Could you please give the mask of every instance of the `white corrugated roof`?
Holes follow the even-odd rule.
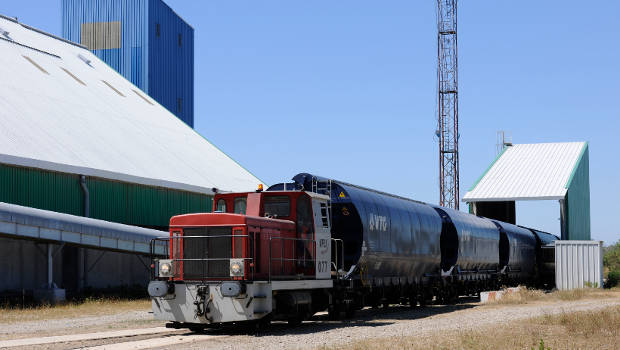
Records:
[[[34,30],[0,16],[0,146],[0,163],[5,163],[107,178],[121,181],[207,193],[214,187],[226,191],[243,191],[254,190],[260,181],[196,132],[86,49]],[[118,93],[102,81],[111,85]]]
[[[567,190],[566,186],[582,153],[587,146],[587,142],[569,142],[561,143],[519,144],[507,147],[470,191],[465,194],[462,200],[466,202],[487,201],[500,201],[554,199],[563,199]]]

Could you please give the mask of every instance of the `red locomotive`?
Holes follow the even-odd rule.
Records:
[[[283,191],[259,192],[216,194],[214,198],[214,212],[174,216],[170,222],[170,237],[166,239],[170,258],[157,260],[158,281],[152,281],[149,287],[156,317],[187,325],[258,320],[269,314],[269,319],[276,318],[297,322],[314,313],[317,308],[325,308],[329,296],[321,290],[333,286],[331,278],[331,249],[327,196],[305,191]]]

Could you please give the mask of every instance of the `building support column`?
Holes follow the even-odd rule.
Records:
[[[47,246],[47,265],[48,269],[47,284],[47,288],[52,290],[53,286],[53,259],[52,244],[48,243]]]
[[[78,272],[77,287],[78,291],[82,291],[85,287],[86,283],[85,282],[85,270],[86,270],[85,266],[86,262],[85,257],[85,248],[78,248],[77,257],[77,274]]]
[[[559,199],[560,209],[560,216],[561,234],[561,238],[562,240],[566,240],[568,239],[567,234],[568,236],[567,229],[566,220],[567,218],[565,210],[566,209],[565,204],[565,199],[561,199],[560,201]]]
[[[47,250],[46,255],[39,247],[38,249],[47,257],[47,283],[43,285],[41,289],[35,289],[33,295],[35,300],[39,302],[46,302],[53,304],[67,300],[66,299],[65,290],[57,287],[53,280],[53,258],[64,248],[64,243],[62,244],[54,251],[53,244],[47,242]]]

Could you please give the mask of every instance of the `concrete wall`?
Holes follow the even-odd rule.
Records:
[[[121,253],[82,248],[66,245],[53,257],[53,281],[60,288],[66,289],[69,295],[85,287],[89,287],[97,289],[136,285],[143,285],[145,289],[149,280],[149,269],[150,261],[148,257],[125,253]],[[0,279],[0,293],[29,291],[46,286],[48,275],[47,252],[47,244],[28,240],[19,240],[7,238],[0,238],[0,265],[3,275]],[[53,252],[56,252],[60,245],[52,244]]]

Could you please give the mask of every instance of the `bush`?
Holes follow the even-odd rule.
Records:
[[[620,270],[616,270],[614,271],[610,271],[608,274],[605,286],[607,288],[612,288],[616,286],[620,285]]]
[[[615,244],[611,246],[606,248],[604,253],[603,262],[605,268],[608,272],[605,287],[610,288],[614,287],[620,284],[620,241]]]

